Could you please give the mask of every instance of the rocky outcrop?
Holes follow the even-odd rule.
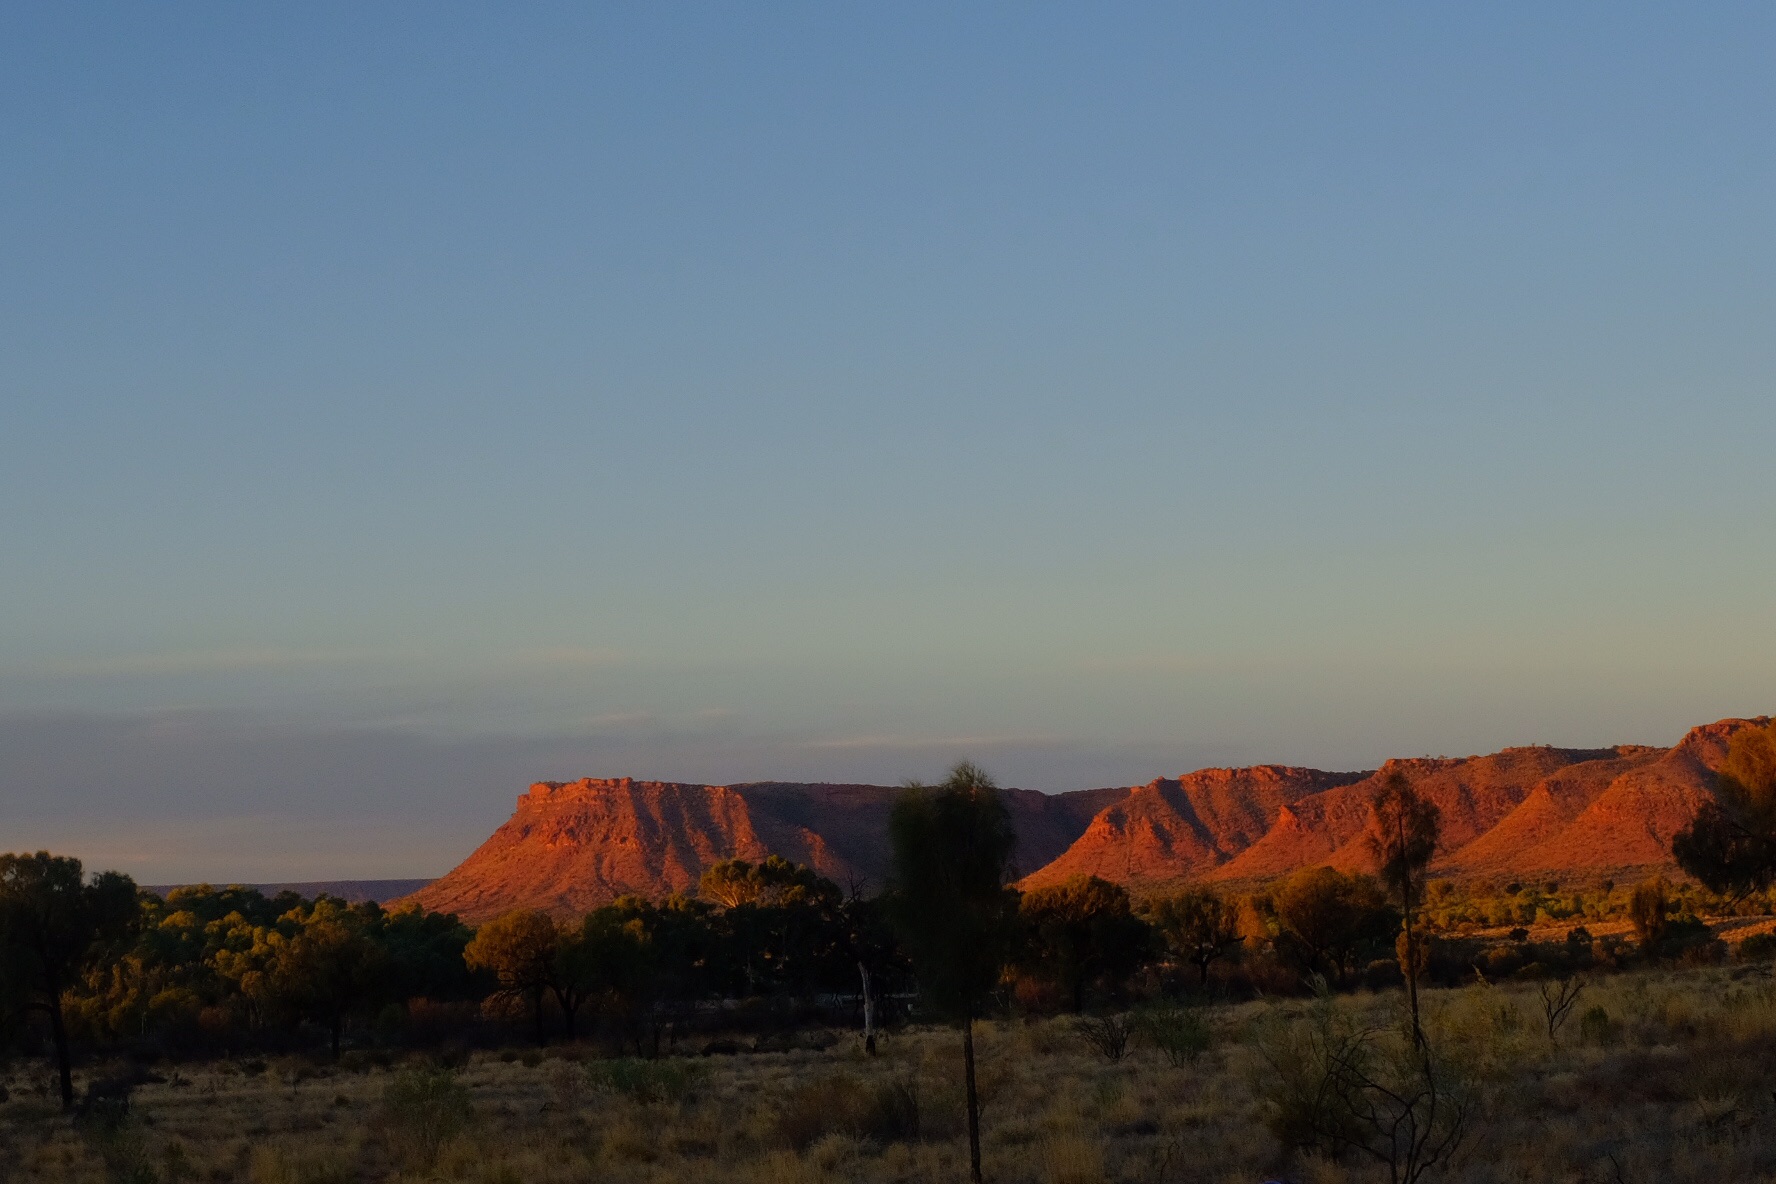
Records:
[[[1233,860],[1271,832],[1294,802],[1362,779],[1363,773],[1329,773],[1316,770],[1267,765],[1240,769],[1205,769],[1174,779],[1160,779],[1136,788],[1092,818],[1079,838],[1060,856],[1025,879],[1024,887],[1039,887],[1060,882],[1075,874],[1093,875],[1137,887],[1203,877]]]
[[[1441,808],[1444,841],[1435,869],[1445,875],[1598,875],[1670,869],[1670,840],[1708,795],[1733,733],[1769,720],[1729,719],[1694,729],[1671,749],[1628,745],[1607,749],[1510,748],[1487,756],[1394,760],[1373,771],[1342,773],[1270,765],[1196,772],[1135,787],[1111,787],[1050,795],[1015,789],[1002,791],[1013,821],[1025,888],[1056,883],[1076,874],[1092,874],[1143,890],[1191,880],[1259,882],[1319,863],[1352,870],[1370,866],[1365,839],[1369,798],[1388,775],[1401,773]],[[520,799],[510,819],[457,868],[407,899],[475,922],[520,905],[571,916],[628,893],[654,897],[694,891],[704,869],[723,859],[781,855],[865,892],[880,887],[888,873],[887,820],[898,788],[868,785],[753,783],[720,786],[624,779],[537,783]]]
[[[513,815],[457,868],[405,899],[476,922],[514,907],[536,907],[564,917],[579,914],[626,894],[658,899],[676,892],[694,893],[704,869],[727,858],[759,860],[772,853],[808,865],[846,888],[879,889],[888,874],[887,821],[898,788],[872,785],[752,783],[723,786],[686,783],[589,778],[574,782],[539,782],[518,798]],[[1003,791],[1017,837],[1020,866],[1041,867],[1066,850],[1100,809],[1129,792],[1120,787],[1051,795],[1016,789]]]

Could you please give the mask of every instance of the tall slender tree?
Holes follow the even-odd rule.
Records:
[[[1427,868],[1437,849],[1440,833],[1440,809],[1435,803],[1421,796],[1401,771],[1390,772],[1371,799],[1371,822],[1366,844],[1379,866],[1379,874],[1401,908],[1403,945],[1402,967],[1407,988],[1414,1042],[1422,1049],[1425,1041],[1420,1019],[1418,981],[1422,971],[1421,944],[1414,925],[1416,907],[1422,898]]]
[[[49,1022],[57,1063],[63,1109],[71,1109],[74,1101],[69,1043],[62,996],[103,953],[129,936],[138,924],[141,912],[134,881],[118,872],[104,872],[88,880],[78,859],[41,853],[0,855],[0,960],[6,963],[10,980],[28,1008],[44,1012]]]
[[[1017,893],[1007,885],[1014,877],[1015,835],[996,784],[982,769],[964,761],[939,787],[909,786],[896,802],[889,821],[894,860],[890,912],[913,964],[923,1003],[957,1022],[962,1030],[971,1181],[981,1181],[979,1106],[972,1025],[987,1011],[1009,956],[1017,924]]]

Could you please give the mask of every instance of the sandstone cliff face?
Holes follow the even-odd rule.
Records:
[[[569,783],[539,782],[518,799],[514,815],[459,866],[406,899],[477,922],[514,907],[536,907],[561,916],[577,915],[628,893],[657,899],[675,892],[694,893],[704,869],[728,858],[759,860],[772,853],[809,866],[843,886],[878,891],[888,874],[887,821],[898,788],[866,785],[752,783],[729,786],[591,778]],[[1129,792],[1114,788],[1051,795],[1025,790],[1005,790],[1023,866],[1041,867],[1065,851],[1099,809]]]
[[[1694,729],[1671,749],[1630,745],[1598,750],[1516,748],[1481,757],[1392,760],[1374,772],[1338,773],[1278,766],[1206,770],[1130,788],[1114,787],[1050,795],[1017,789],[1003,791],[1018,838],[1024,887],[1040,887],[1080,873],[1097,875],[1142,890],[1188,881],[1258,882],[1321,863],[1353,871],[1371,866],[1364,838],[1370,796],[1385,776],[1399,770],[1441,807],[1444,842],[1434,870],[1451,875],[1596,875],[1670,869],[1669,840],[1712,791],[1713,778],[1734,732],[1769,720],[1724,720]],[[884,786],[776,783],[716,786],[623,779],[534,784],[509,820],[456,869],[407,899],[478,922],[513,907],[537,907],[569,917],[628,893],[654,897],[695,890],[704,869],[725,858],[759,859],[774,853],[814,868],[843,886],[878,889],[888,872],[887,818],[898,789]]]
[[[1277,766],[1258,766],[1244,769],[1204,769],[1176,779],[1160,779],[1128,791],[1126,798],[1100,811],[1066,852],[1025,879],[1024,888],[1052,885],[1076,874],[1089,874],[1137,887],[1202,877],[1228,863],[1272,830],[1285,810],[1305,797],[1359,780],[1363,773],[1343,774]]]

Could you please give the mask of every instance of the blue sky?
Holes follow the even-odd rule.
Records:
[[[902,780],[972,755],[1017,784],[1057,790],[1263,760],[1365,768],[1391,755],[1674,740],[1692,723],[1771,710],[1776,694],[1771,446],[1776,437],[1776,13],[1764,5],[794,6],[260,6],[12,5],[0,17],[0,677],[0,848],[49,843],[152,879],[430,874],[445,869],[501,819],[525,781],[591,775]]]

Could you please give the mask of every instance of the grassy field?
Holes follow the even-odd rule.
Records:
[[[12,1065],[0,1109],[0,1178],[10,1182],[199,1181],[305,1184],[404,1179],[526,1184],[578,1181],[928,1181],[966,1178],[958,1039],[950,1029],[915,1029],[891,1035],[873,1060],[845,1033],[829,1048],[646,1062],[601,1061],[578,1049],[478,1055],[450,1073],[416,1060],[383,1065],[350,1053],[340,1065],[297,1059],[160,1068],[166,1080],[139,1086],[126,1121],[72,1124],[57,1112],[42,1065]],[[1551,1042],[1535,983],[1426,992],[1427,1029],[1466,1115],[1466,1134],[1452,1163],[1424,1180],[1630,1183],[1776,1180],[1776,993],[1767,965],[1621,974],[1590,983]],[[1210,1045],[1197,1056],[1171,1058],[1137,1039],[1117,1062],[1095,1050],[1068,1018],[986,1024],[980,1036],[986,1174],[992,1181],[1082,1184],[1105,1181],[1255,1184],[1270,1177],[1316,1184],[1390,1179],[1386,1165],[1369,1158],[1286,1149],[1290,1075],[1329,1027],[1400,1042],[1399,992],[1265,1002],[1204,1009]]]

